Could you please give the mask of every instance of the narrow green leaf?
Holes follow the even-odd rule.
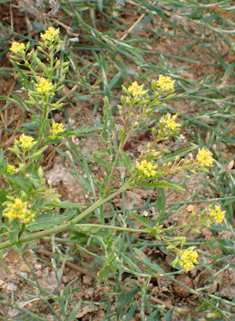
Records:
[[[5,188],[3,186],[0,191],[0,212],[1,214],[4,207],[3,208],[2,203],[4,203],[7,199],[6,197],[8,194]]]
[[[152,181],[154,182],[146,183],[141,184],[141,187],[146,188],[152,189],[153,188],[170,188],[174,190],[178,190],[180,191],[184,190],[183,188],[175,184],[167,182],[168,181],[162,181],[160,182],[156,181]]]
[[[133,213],[131,213],[132,217],[136,219],[134,220],[136,220],[143,226],[150,229],[151,228],[152,228],[151,222],[150,222],[149,218],[144,218],[141,216],[137,215]]]
[[[229,229],[224,226],[217,224],[212,224],[212,225],[211,229],[217,231],[229,231]]]
[[[213,250],[211,251],[215,251],[217,249],[218,245],[218,243],[213,240],[214,241],[210,240],[207,240],[207,242],[208,246]]]
[[[24,88],[28,90],[28,89],[32,89],[30,88],[31,86],[31,85],[29,81],[27,79],[27,75],[21,70],[23,69],[19,67],[18,63],[17,63],[14,61],[12,61],[12,63],[16,69],[21,79],[22,85],[23,83]]]
[[[107,97],[105,97],[103,111],[104,114],[103,119],[104,126],[101,134],[104,141],[105,143],[109,142],[111,136],[114,131],[116,130],[113,118],[112,116],[110,107],[109,102]]]
[[[74,216],[76,212],[75,210],[68,210],[64,212],[66,213],[60,214],[59,215],[58,211],[55,211],[39,215],[36,217],[34,222],[30,224],[27,225],[27,230],[31,232],[42,230],[56,226],[62,224],[63,221],[67,221],[71,220]]]
[[[136,32],[142,29],[152,20],[154,15],[153,14],[149,14],[149,15],[144,18],[145,19],[140,20],[140,22],[135,26],[134,31]]]
[[[137,306],[136,302],[129,310],[125,317],[125,321],[129,321],[133,315],[137,307]]]
[[[93,191],[92,187],[87,179],[88,178],[86,178],[82,175],[78,173],[76,174],[81,183],[91,192],[93,193]]]
[[[194,146],[191,146],[182,150],[179,150],[173,153],[167,155],[163,157],[160,161],[160,163],[167,163],[171,161],[174,161],[176,157],[176,156],[183,157],[187,154],[190,153],[190,152],[198,147],[197,145],[192,145]]]
[[[148,321],[160,321],[160,316],[161,316],[158,310],[157,309],[153,311],[149,316],[147,320]]]
[[[130,158],[124,151],[120,150],[120,153],[122,157],[123,163],[125,167],[127,170],[128,171],[131,173],[132,172],[134,168],[134,164],[132,162]]]
[[[27,194],[29,194],[32,189],[32,186],[28,178],[26,177],[16,177],[12,175],[5,175],[5,179],[8,180],[12,181],[23,191]]]
[[[98,272],[98,276],[103,279],[107,280],[109,276],[110,272],[110,268],[109,265],[106,265],[105,267]]]
[[[82,301],[83,300],[79,300],[79,301],[75,306],[72,311],[69,315],[68,317],[68,321],[71,321],[69,320],[74,321],[76,319],[76,315],[80,308]]]
[[[134,248],[134,250],[137,254],[138,255],[138,259],[140,259],[142,263],[146,264],[149,267],[155,271],[156,271],[164,275],[165,273],[163,269],[157,264],[155,263],[151,263],[151,262],[147,256],[139,249],[138,248]]]
[[[120,253],[122,257],[123,257],[125,262],[129,265],[130,269],[137,272],[142,273],[142,272],[136,264],[123,253]]]
[[[105,161],[98,157],[94,155],[93,156],[94,160],[104,168],[107,173],[108,167],[108,165]]]
[[[164,317],[164,321],[171,321],[172,320],[172,316],[174,311],[174,308],[171,309],[166,313]]]
[[[127,304],[133,297],[134,299],[134,297],[138,292],[140,290],[138,286],[137,286],[132,289],[126,292],[125,301],[124,305],[125,304]]]

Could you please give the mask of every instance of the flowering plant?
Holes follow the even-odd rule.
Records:
[[[175,96],[174,89],[175,81],[168,77],[161,75],[158,80],[151,83],[151,92],[135,81],[127,87],[123,86],[124,95],[120,99],[121,103],[118,108],[122,123],[122,128],[117,131],[107,96],[104,102],[104,116],[101,136],[107,147],[106,150],[95,152],[92,156],[92,160],[104,168],[107,174],[103,182],[96,180],[85,162],[85,155],[78,151],[85,164],[86,173],[90,178],[91,183],[78,173],[74,158],[74,144],[69,145],[69,141],[64,141],[67,151],[61,155],[69,158],[81,183],[92,191],[95,201],[82,212],[80,204],[72,204],[68,202],[61,202],[58,194],[45,179],[43,169],[40,165],[43,154],[49,143],[56,143],[64,140],[76,132],[72,129],[67,131],[64,126],[48,119],[48,114],[53,108],[60,109],[63,104],[55,100],[55,93],[61,90],[69,67],[69,62],[62,62],[54,57],[61,46],[58,29],[50,28],[41,36],[42,40],[36,50],[29,51],[30,45],[12,43],[11,51],[15,54],[12,58],[15,66],[19,70],[29,95],[28,106],[34,105],[38,107],[39,114],[36,120],[39,128],[38,136],[22,134],[10,150],[17,157],[17,166],[10,165],[1,152],[0,164],[3,177],[9,186],[8,195],[2,195],[3,203],[3,210],[2,214],[4,218],[3,233],[8,236],[9,241],[1,243],[0,250],[10,245],[18,244],[63,231],[70,230],[74,234],[73,241],[77,242],[75,230],[91,235],[95,234],[105,250],[106,255],[103,259],[106,265],[99,273],[100,277],[107,279],[110,270],[115,270],[120,258],[115,254],[115,247],[108,231],[104,240],[98,233],[94,232],[94,228],[107,229],[104,219],[104,205],[119,194],[123,194],[128,189],[137,188],[148,188],[182,190],[181,186],[171,183],[168,178],[172,174],[187,178],[189,173],[208,171],[213,165],[213,157],[207,149],[203,148],[199,149],[197,156],[189,154],[197,146],[191,146],[176,153],[171,153],[160,143],[172,137],[178,137],[181,127],[176,115],[167,114],[160,117],[157,114],[159,106],[164,106],[165,102]],[[132,228],[129,217],[123,215],[118,225],[107,226],[111,230],[152,234],[159,241],[164,241],[168,245],[167,249],[173,252],[176,258],[171,265],[181,270],[188,271],[198,263],[198,253],[194,247],[184,248],[186,238],[183,234],[179,235],[178,230],[190,229],[196,225],[195,216],[191,216],[189,221],[186,225],[175,227],[164,227],[161,218],[151,219],[132,213],[132,217],[141,226]],[[131,160],[124,148],[130,139],[142,128],[149,129],[151,133],[151,139],[135,161]],[[220,206],[209,207],[207,214],[201,212],[199,223],[210,228],[213,222],[221,223],[225,215]],[[100,224],[80,224],[81,220],[89,217],[93,210],[96,214]],[[30,70],[32,79],[30,83],[25,82],[27,77],[20,68],[23,60],[23,66]],[[57,213],[57,225],[47,222],[48,215],[47,211],[51,211],[51,217]],[[59,219],[57,207],[67,209],[66,213]],[[39,58],[39,51],[48,58],[48,65]],[[113,174],[118,166],[120,170],[120,180]],[[110,165],[101,157],[108,156],[111,160]],[[120,185],[115,188],[111,186],[114,180]],[[38,75],[38,66],[43,71],[43,76]],[[55,73],[60,75],[55,81]],[[99,196],[93,186],[97,187]],[[188,153],[189,159],[184,158]],[[60,223],[67,220],[66,224]]]

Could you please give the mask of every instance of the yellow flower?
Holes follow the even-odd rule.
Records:
[[[174,86],[175,80],[171,80],[173,79],[170,77],[166,77],[162,75],[160,75],[159,78],[158,82],[157,80],[157,85],[163,90],[167,91],[172,90],[174,90]]]
[[[214,161],[211,155],[210,151],[203,148],[201,149],[199,149],[197,157],[197,161],[199,165],[204,166],[205,166],[209,167],[213,165],[213,161]]]
[[[198,264],[197,257],[198,259],[198,254],[195,250],[194,252],[194,247],[190,248],[187,248],[189,249],[182,251],[182,254],[180,258],[183,263],[184,268],[186,271],[187,273],[190,269],[194,268],[195,264]]]
[[[60,28],[56,29],[52,27],[49,27],[48,30],[46,30],[44,34],[41,33],[40,35],[43,40],[48,42],[52,42],[59,34],[59,29]]]
[[[6,173],[10,175],[14,174],[15,173],[17,169],[16,170],[15,166],[8,164],[7,163],[7,168]]]
[[[141,97],[149,91],[145,90],[147,91],[143,91],[143,89],[144,85],[138,85],[138,83],[136,81],[132,83],[133,84],[128,87],[128,91],[130,91],[132,93],[133,97]]]
[[[24,134],[22,134],[19,139],[20,144],[21,142],[20,146],[23,150],[27,150],[32,148],[36,143],[31,136],[28,136]]]
[[[36,213],[30,211],[27,207],[27,202],[22,202],[20,198],[15,198],[14,202],[8,203],[6,204],[7,208],[4,210],[3,211],[3,215],[9,219],[11,221],[15,219],[19,219],[22,223],[25,223],[33,221],[36,215]]]
[[[221,206],[219,205],[215,205],[214,208],[212,206],[208,208],[209,213],[212,218],[218,223],[222,223],[223,219],[224,221],[225,215],[225,211],[223,211],[221,210]]]
[[[174,134],[178,134],[179,130],[181,126],[181,125],[176,123],[175,121],[177,117],[177,115],[175,115],[171,116],[168,112],[166,115],[161,117],[159,121],[159,125],[161,129],[162,127],[165,133],[166,132],[167,135]]]
[[[42,93],[47,93],[53,89],[53,84],[46,79],[42,77],[40,77],[39,82],[40,83],[36,84],[36,91],[39,93],[44,94]]]
[[[140,164],[137,160],[136,164],[136,168],[140,171],[143,172],[144,175],[149,178],[152,177],[154,177],[157,172],[154,170],[153,169],[154,165],[152,163],[148,162],[145,160],[143,160],[143,162],[142,160]]]
[[[164,119],[160,122],[164,123],[165,127],[164,125],[164,129],[169,130],[173,130],[175,129],[177,125],[175,121],[172,119]]]
[[[10,50],[15,53],[19,53],[25,49],[25,47],[24,43],[13,42],[11,47]]]
[[[65,132],[63,131],[65,130],[62,123],[57,123],[53,122],[52,126],[52,130],[50,132],[50,138],[53,139],[57,136],[58,132],[59,133]]]

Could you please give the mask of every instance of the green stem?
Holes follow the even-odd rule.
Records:
[[[107,181],[106,186],[104,190],[104,195],[106,195],[109,185],[112,179],[113,174],[115,170],[118,160],[120,156],[120,151],[122,147],[120,145],[119,148],[115,156],[114,162],[113,163],[112,168]],[[128,134],[124,141],[122,146],[124,146],[131,136],[133,132],[132,133],[132,129]]]
[[[192,223],[188,223],[187,225],[182,224],[182,225],[175,227],[171,227],[171,226],[165,229],[165,231],[172,231],[177,230],[177,231],[182,228],[186,228],[190,227],[190,228],[194,226],[195,225],[196,225],[206,222],[209,218],[209,216],[205,218],[198,221]]]
[[[47,110],[48,102],[46,102],[45,106],[44,104],[43,120],[40,128],[40,132],[38,137],[37,144],[36,144],[34,152],[35,152],[39,149],[43,135],[45,128],[47,114]]]
[[[84,227],[99,227],[103,229],[111,229],[119,231],[125,231],[133,233],[144,233],[149,234],[150,232],[150,230],[148,229],[137,229],[122,227],[114,226],[110,225],[96,224],[78,224],[75,226],[79,229],[80,228],[82,229]]]
[[[23,223],[20,231],[19,234],[18,238],[20,239],[25,229],[26,225],[26,223]]]
[[[60,225],[52,228],[47,229],[43,231],[37,232],[27,236],[21,237],[20,241],[21,243],[25,242],[29,242],[29,241],[38,239],[48,235],[59,233],[64,231],[73,229],[75,224],[76,224],[80,221],[87,216],[97,208],[106,203],[124,191],[131,188],[132,186],[126,184],[123,186],[115,192],[104,198],[99,199],[99,200],[74,219],[69,222],[70,223]],[[17,244],[17,242],[13,242],[7,241],[0,244],[0,250],[11,246],[15,244]]]
[[[39,149],[42,139],[44,131],[45,131],[45,127],[47,115],[48,107],[49,101],[48,103],[49,98],[46,93],[45,95],[46,101],[45,101],[43,110],[43,119],[42,124],[40,128],[40,132],[39,134],[37,143],[35,147],[35,152]],[[52,48],[50,50],[50,66],[47,76],[48,74],[48,78],[49,82],[52,82],[53,75],[53,71],[54,55],[54,50],[53,45]]]

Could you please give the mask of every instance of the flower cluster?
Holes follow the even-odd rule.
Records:
[[[46,79],[42,77],[40,77],[39,80],[38,84],[36,84],[36,91],[40,94],[42,94],[47,93],[53,89],[53,84]]]
[[[175,123],[174,117],[176,116],[176,115],[171,118],[166,119],[162,118],[160,121],[163,125],[164,123],[164,129],[167,130],[174,130],[177,126],[176,121]]]
[[[15,219],[19,219],[22,223],[26,223],[30,222],[34,220],[36,214],[35,213],[30,211],[27,207],[27,202],[21,202],[23,201],[19,198],[15,198],[14,202],[9,202],[6,204],[7,208],[3,211],[3,215],[9,219],[11,221]]]
[[[214,220],[215,221],[218,223],[222,223],[222,222],[224,219],[225,215],[225,211],[223,211],[222,212],[221,207],[220,205],[216,205],[213,207],[214,206],[209,206],[208,209],[209,214]]]
[[[175,81],[174,79],[173,81],[171,77],[166,77],[162,75],[160,75],[159,78],[158,82],[157,80],[157,85],[163,90],[165,91],[174,90],[174,85]]]
[[[157,167],[152,164],[152,163],[146,161],[148,160],[144,160],[139,163],[137,160],[136,164],[136,168],[140,171],[143,172],[144,175],[149,178],[152,177],[154,177],[157,172],[153,169]]]
[[[168,113],[166,115],[161,117],[158,124],[159,124],[159,126],[162,130],[162,134],[160,135],[166,134],[164,135],[170,136],[174,136],[178,135],[181,125],[181,124],[176,123],[177,114],[172,116]]]
[[[197,157],[197,161],[199,165],[203,166],[210,167],[213,165],[213,161],[214,161],[212,156],[211,155],[210,151],[203,148],[201,149],[199,149]]]
[[[6,174],[7,174],[11,175],[15,173],[17,169],[16,170],[15,166],[8,164],[7,165]]]
[[[23,134],[22,134],[19,139],[20,144],[19,146],[24,150],[28,150],[32,148],[36,143],[31,136],[30,136]]]
[[[64,128],[62,123],[57,123],[53,122],[51,131],[50,132],[50,137],[51,139],[55,139],[57,135],[58,134],[64,132],[65,129]]]
[[[141,97],[145,95],[148,91],[146,90],[145,92],[143,89],[144,85],[138,85],[138,84],[136,81],[132,83],[133,84],[129,86],[128,89],[129,92],[132,93],[133,97]]]
[[[10,50],[15,53],[19,53],[23,51],[25,48],[25,47],[24,43],[13,42],[11,47]]]
[[[55,40],[55,39],[59,34],[59,29],[60,28],[56,29],[52,27],[49,27],[48,30],[46,30],[44,34],[41,33],[40,35],[43,40],[49,42],[51,42]]]
[[[189,249],[182,251],[182,254],[180,258],[183,263],[184,268],[186,271],[187,273],[190,269],[194,268],[195,264],[198,264],[197,257],[198,259],[198,254],[195,250],[194,252],[194,247],[190,248],[187,248]]]

